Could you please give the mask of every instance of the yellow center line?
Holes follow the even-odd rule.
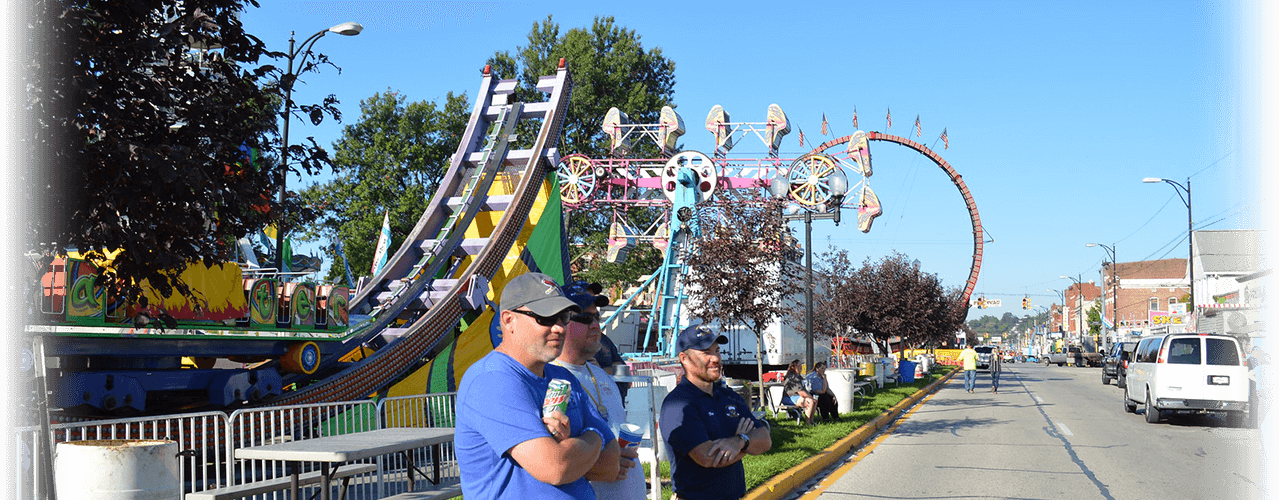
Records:
[[[895,431],[899,424],[907,419],[918,409],[928,402],[933,397],[940,391],[934,391],[922,400],[907,412],[897,419],[882,433],[868,445],[859,450],[852,459],[832,472],[815,487],[800,497],[800,500],[816,500],[828,488],[833,485],[845,474],[866,456],[870,454],[880,443]]]

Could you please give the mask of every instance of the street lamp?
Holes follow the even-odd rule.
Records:
[[[1080,274],[1078,279],[1064,275],[1059,276],[1059,278],[1071,280],[1078,288],[1077,293],[1078,293],[1079,301],[1078,314],[1079,332],[1076,338],[1080,343],[1081,348],[1084,329],[1084,323],[1085,315],[1083,309],[1083,301],[1082,274]],[[1063,296],[1063,304],[1064,302],[1064,294]]]
[[[1117,291],[1117,286],[1118,282],[1117,275],[1117,245],[1108,245],[1097,243],[1087,243],[1086,247],[1100,247],[1106,251],[1111,260],[1112,266],[1111,283],[1112,281],[1112,331],[1116,341],[1118,339],[1118,327],[1117,304],[1118,300]],[[1108,349],[1110,345],[1110,340],[1108,337],[1104,345]]]
[[[790,205],[780,214],[784,221],[804,220],[805,224],[805,241],[806,263],[805,294],[806,362],[810,370],[814,364],[814,347],[812,281],[812,256],[811,229],[813,220],[833,220],[837,226],[840,221],[841,204],[847,191],[848,181],[841,168],[835,168],[826,182],[830,195],[819,213],[815,213],[811,210],[802,209],[796,204]],[[784,200],[790,196],[790,182],[788,177],[780,175],[772,181],[770,188],[775,199]],[[816,182],[810,178],[809,183]]]
[[[1191,194],[1191,186],[1189,176],[1184,186],[1170,179],[1162,178],[1148,177],[1143,179],[1143,183],[1153,183],[1166,182],[1173,186],[1187,208],[1188,214],[1188,239],[1189,291],[1190,307],[1189,314],[1195,315],[1196,304],[1194,299],[1193,254],[1193,224]]]
[[[287,72],[280,80],[285,92],[284,107],[284,121],[282,131],[282,148],[279,184],[279,204],[281,211],[276,223],[276,248],[275,265],[277,274],[283,272],[284,215],[283,211],[286,195],[286,183],[288,167],[289,128],[292,106],[291,93],[298,76],[294,71],[294,60],[300,55],[297,64],[297,68],[305,68],[305,61],[316,41],[331,32],[346,36],[356,36],[364,29],[360,23],[346,22],[315,33],[295,47],[295,32],[291,31],[287,56],[288,61]]]

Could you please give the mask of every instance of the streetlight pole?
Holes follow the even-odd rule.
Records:
[[[1194,298],[1194,279],[1193,272],[1194,268],[1193,257],[1193,222],[1191,194],[1191,184],[1188,176],[1185,187],[1171,179],[1150,177],[1142,179],[1144,183],[1152,183],[1165,182],[1173,186],[1187,208],[1188,220],[1188,233],[1189,297],[1190,301],[1189,312],[1193,316],[1196,311],[1196,304]]]
[[[1077,287],[1077,292],[1079,296],[1079,300],[1078,315],[1080,316],[1078,320],[1079,328],[1079,332],[1076,339],[1080,343],[1080,347],[1082,347],[1082,343],[1084,327],[1084,318],[1083,303],[1082,272],[1078,279],[1063,275],[1058,277],[1065,279],[1071,279]],[[1064,294],[1063,296],[1063,303],[1064,301]]]
[[[784,221],[804,220],[805,224],[805,242],[806,264],[805,289],[805,322],[806,366],[811,370],[814,365],[814,347],[812,281],[812,258],[811,229],[813,220],[833,220],[837,226],[840,221],[841,206],[847,189],[847,180],[841,169],[836,168],[827,182],[829,197],[822,208],[823,212],[815,213],[810,210],[803,210],[803,214],[797,213],[800,209],[797,205],[792,205],[780,214]],[[790,196],[790,182],[787,177],[778,175],[770,187],[775,198],[781,200]],[[809,183],[818,182],[814,179],[809,178]]]
[[[1118,327],[1117,304],[1118,300],[1117,289],[1118,280],[1117,275],[1117,244],[1112,245],[1108,245],[1097,243],[1087,243],[1086,246],[1091,247],[1097,246],[1103,248],[1107,253],[1111,260],[1112,266],[1111,283],[1112,281],[1112,331],[1116,341],[1118,339]],[[1110,340],[1108,337],[1105,346],[1108,350],[1110,346]]]
[[[286,55],[288,61],[286,74],[282,76],[281,83],[284,88],[284,122],[282,128],[282,144],[281,163],[279,171],[279,194],[278,201],[280,212],[276,219],[276,230],[275,267],[277,273],[284,273],[283,253],[284,231],[285,216],[283,212],[287,195],[286,184],[288,168],[289,129],[292,106],[291,93],[298,76],[294,71],[294,61],[300,54],[297,64],[300,71],[305,67],[304,62],[316,42],[327,33],[331,32],[346,36],[356,36],[364,29],[360,23],[346,22],[315,33],[295,47],[295,32],[290,32],[289,49]]]

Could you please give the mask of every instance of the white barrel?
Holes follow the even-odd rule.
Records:
[[[166,440],[85,440],[58,443],[55,452],[55,485],[57,497],[61,499],[128,500],[168,500],[181,498],[181,483],[179,471],[178,443]]]
[[[837,411],[841,414],[853,411],[856,376],[858,371],[851,369],[826,369],[827,380],[830,387],[828,388],[836,398],[837,402]]]

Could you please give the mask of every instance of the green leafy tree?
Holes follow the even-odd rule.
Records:
[[[359,276],[371,275],[372,261],[384,216],[389,212],[392,239],[390,251],[394,252],[419,220],[447,169],[467,124],[469,107],[466,95],[447,94],[443,103],[428,101],[408,102],[405,96],[389,89],[361,101],[361,116],[356,123],[345,126],[341,138],[334,142],[333,169],[336,175],[333,180],[308,187],[301,194],[304,203],[320,214],[306,234],[310,238],[324,237],[341,240],[353,274]],[[331,265],[327,276],[328,280],[345,281],[343,265]]]
[[[846,314],[851,317],[853,327],[866,334],[881,347],[882,352],[889,352],[891,339],[899,336],[904,349],[935,341],[940,342],[948,335],[952,335],[961,324],[967,308],[957,302],[959,295],[958,290],[944,288],[936,274],[922,272],[913,265],[906,255],[895,252],[877,262],[867,259],[848,285],[849,292],[860,298]]]
[[[539,77],[554,73],[562,57],[572,73],[574,87],[563,124],[559,150],[562,155],[578,153],[597,159],[610,157],[609,139],[599,126],[610,107],[617,107],[638,123],[656,123],[662,107],[674,105],[675,63],[664,56],[660,48],[646,49],[636,31],[618,26],[612,16],[596,17],[591,26],[563,31],[550,15],[544,21],[534,23],[528,35],[528,44],[511,51],[498,52],[487,62],[500,78],[516,78],[522,83],[516,94],[518,99],[531,102],[534,85]],[[624,263],[609,263],[599,257],[606,254],[607,213],[577,210],[565,222],[578,278],[602,282],[607,286],[632,283],[658,266],[662,259],[661,253],[647,246],[634,249]],[[631,210],[631,220],[642,226],[661,214],[646,207]],[[658,147],[648,143],[637,143],[631,156],[652,158],[659,154]],[[531,138],[536,134],[523,130],[520,137]]]
[[[273,220],[278,169],[256,158],[276,155],[280,68],[257,64],[261,57],[281,57],[243,29],[238,16],[254,0],[86,0],[71,2],[37,0],[24,5],[26,50],[22,55],[26,122],[19,135],[25,157],[38,159],[39,164],[21,171],[25,203],[39,214],[25,220],[27,245],[48,258],[72,247],[98,258],[101,250],[125,250],[100,276],[118,295],[135,301],[143,278],[166,297],[175,291],[199,300],[178,277],[189,262],[203,260],[207,265],[236,258],[234,240]],[[308,170],[324,164],[324,152],[300,145],[296,159]],[[335,109],[331,100],[306,111],[316,121]]]

